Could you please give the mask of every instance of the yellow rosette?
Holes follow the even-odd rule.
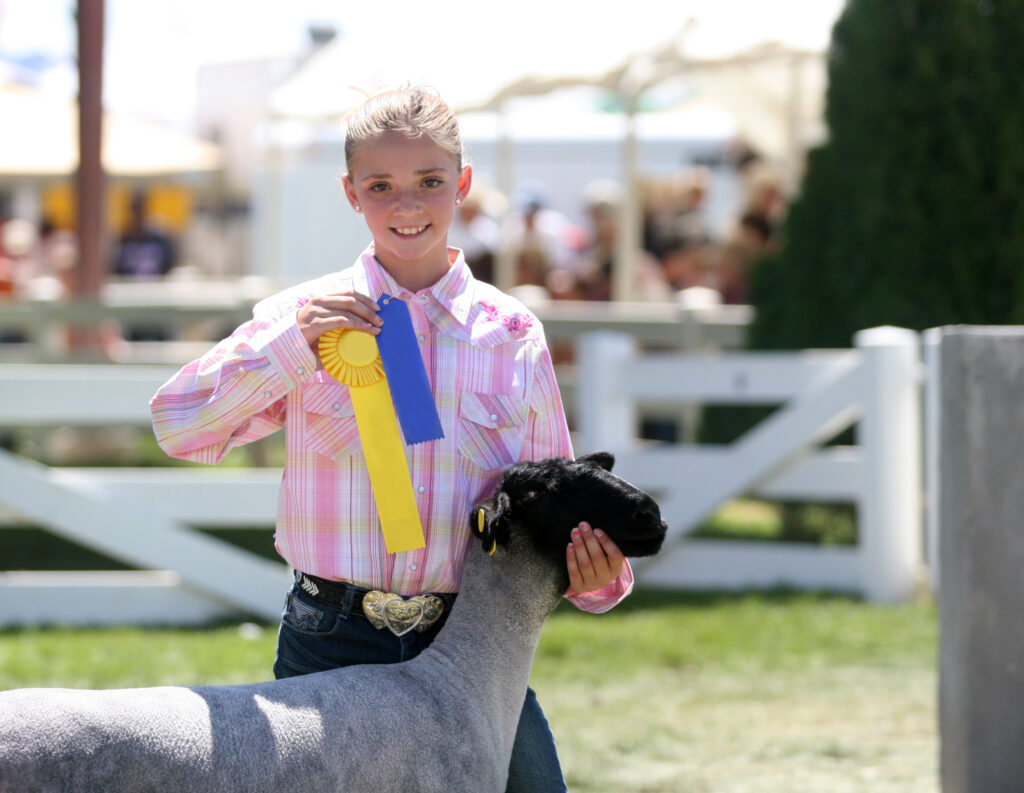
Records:
[[[336,380],[349,388],[387,551],[392,554],[425,547],[425,541],[390,390],[375,337],[369,333],[353,330],[335,330],[324,334],[319,340],[319,354],[325,370]]]

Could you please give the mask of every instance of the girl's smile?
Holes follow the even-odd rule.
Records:
[[[472,171],[468,165],[460,169],[454,156],[425,135],[413,138],[397,132],[387,132],[359,145],[352,156],[350,171],[343,180],[347,197],[355,210],[363,214],[374,239],[376,259],[404,288],[415,291],[428,287],[441,278],[450,266],[447,245],[447,236],[456,205],[469,191]]]

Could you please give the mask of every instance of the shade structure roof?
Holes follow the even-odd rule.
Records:
[[[72,100],[16,86],[0,86],[0,157],[0,178],[21,177],[52,177],[70,174],[76,169],[78,161],[78,105]],[[174,129],[152,122],[108,112],[104,114],[104,141],[102,157],[106,170],[114,176],[134,177],[211,172],[221,167],[221,152],[219,147]]]
[[[660,82],[713,69],[717,75],[713,91],[728,94],[725,64],[742,62],[745,81],[757,62],[778,62],[781,53],[824,54],[832,25],[843,0],[780,0],[768,5],[736,0],[689,0],[667,5],[659,0],[636,0],[608,15],[595,7],[574,2],[541,4],[527,1],[504,6],[484,23],[479,15],[462,20],[454,8],[451,13],[421,16],[399,26],[353,9],[352,21],[338,37],[320,50],[270,97],[271,111],[280,118],[337,119],[359,104],[365,94],[406,82],[427,84],[435,88],[457,112],[495,108],[508,98],[547,93],[566,86],[599,85],[626,97]]]

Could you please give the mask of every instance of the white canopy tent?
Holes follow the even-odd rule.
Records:
[[[74,173],[78,160],[78,112],[73,100],[48,95],[16,86],[0,86],[0,117],[5,121],[0,126],[0,180],[18,180],[64,176]],[[138,119],[106,113],[104,121],[103,159],[106,171],[116,177],[133,177],[211,172],[220,168],[221,154],[219,147],[170,128]]]
[[[671,83],[683,86],[690,100],[719,106],[735,117],[740,136],[793,173],[808,141],[819,136],[824,80],[824,56],[832,25],[844,0],[779,0],[771,4],[751,4],[742,0],[691,0],[668,6],[658,0],[636,0],[613,16],[602,15],[591,3],[524,3],[504,7],[499,16],[482,25],[475,19],[460,19],[458,7],[396,27],[390,22],[404,11],[401,2],[389,10],[389,19],[374,18],[369,10],[354,8],[351,26],[307,62],[269,100],[275,117],[336,123],[369,93],[406,82],[431,84],[459,113],[486,110],[499,112],[511,98],[546,94],[569,86],[596,85],[615,95],[628,116],[621,157],[625,195],[623,221],[614,295],[627,299],[632,281],[632,259],[639,235],[634,116],[646,91]],[[499,283],[507,285],[508,266],[499,269]]]
[[[457,112],[497,108],[506,97],[546,93],[570,85],[602,85],[615,91],[636,91],[703,63],[716,64],[753,55],[759,60],[784,50],[820,54],[828,47],[830,28],[845,0],[778,0],[770,4],[754,4],[746,0],[685,0],[668,6],[661,0],[636,0],[608,15],[590,3],[525,0],[485,11],[467,0],[451,0],[440,13],[424,14],[422,4],[411,0],[394,0],[386,8],[358,3],[347,10],[348,23],[338,37],[318,51],[270,98],[271,111],[280,118],[337,119],[361,101],[364,95],[385,86],[408,82],[432,84]],[[759,51],[772,42],[775,53]]]

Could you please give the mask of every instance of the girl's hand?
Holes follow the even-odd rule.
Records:
[[[598,590],[612,583],[620,577],[624,567],[624,556],[615,543],[600,529],[593,529],[587,522],[582,522],[572,533],[572,541],[567,548],[567,564],[570,580],[569,594],[581,594]]]
[[[343,291],[313,297],[297,311],[297,325],[311,348],[315,353],[319,337],[328,331],[341,328],[361,330],[375,335],[379,333],[382,322],[377,313],[380,309],[379,305],[367,296],[351,291]]]

